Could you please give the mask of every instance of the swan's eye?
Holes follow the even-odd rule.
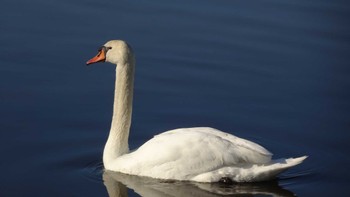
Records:
[[[111,47],[104,47],[105,53],[106,53],[111,49],[113,48]]]
[[[99,52],[104,51],[105,53],[109,50],[113,48],[111,47],[102,46],[102,48],[101,46],[98,50]]]

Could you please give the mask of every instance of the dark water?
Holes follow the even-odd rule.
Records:
[[[325,1],[298,0],[228,1],[139,1],[47,0],[17,1],[3,0],[0,9],[0,91],[0,126],[0,165],[1,169],[0,196],[106,196],[125,192],[132,196],[219,196],[223,194],[239,194],[296,196],[321,196],[350,195],[348,187],[349,177],[350,79],[350,3],[341,0]],[[135,49],[137,60],[133,122],[129,145],[134,149],[157,133],[178,127],[211,126],[260,143],[274,153],[275,158],[308,155],[308,159],[302,164],[281,175],[277,181],[265,183],[236,185],[229,187],[215,184],[175,183],[160,182],[119,175],[103,175],[101,164],[102,152],[111,121],[114,81],[114,66],[106,63],[85,68],[85,61],[93,56],[99,46],[111,39],[126,39]]]

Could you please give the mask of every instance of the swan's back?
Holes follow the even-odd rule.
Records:
[[[147,142],[135,151],[117,158],[115,162],[109,170],[149,177],[165,179],[190,180],[199,175],[220,169],[229,166],[241,166],[255,164],[264,164],[270,162],[272,154],[264,148],[257,144],[220,131],[212,128],[202,127],[194,128],[178,129],[165,132],[156,136]]]
[[[198,143],[199,148],[205,148],[203,149],[200,150],[204,151],[208,150],[210,154],[214,154],[219,155],[223,154],[228,157],[225,161],[235,164],[242,163],[250,163],[261,164],[270,162],[272,155],[270,152],[263,147],[255,143],[235,136],[210,127],[198,127],[194,128],[188,128],[171,130],[160,134],[153,138],[159,138],[160,141],[164,141],[165,139],[178,138],[187,138],[186,135],[189,135],[189,137],[193,137]],[[191,141],[194,139],[188,139]],[[206,146],[203,146],[203,142]],[[234,150],[228,149],[230,148]]]

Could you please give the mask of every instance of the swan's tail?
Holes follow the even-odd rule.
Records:
[[[270,180],[274,178],[279,174],[294,166],[295,166],[303,162],[308,156],[301,156],[303,157],[293,158],[272,160],[270,164],[266,164],[262,166],[257,166],[255,170],[255,176],[256,180],[254,181],[261,181]]]
[[[235,182],[255,182],[271,180],[275,178],[279,174],[290,168],[299,164],[303,162],[308,156],[304,156],[302,157],[285,159],[281,159],[273,160],[269,163],[265,164],[245,164],[241,165],[224,167],[213,171],[200,174],[191,179],[192,181],[203,182],[217,182],[221,180],[221,178],[228,178]]]
[[[296,158],[282,159],[272,160],[271,165],[273,165],[277,164],[281,165],[281,167],[289,168],[299,164],[303,162],[308,156],[303,156],[301,157]]]

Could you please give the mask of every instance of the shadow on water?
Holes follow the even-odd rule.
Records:
[[[104,171],[102,162],[95,161],[85,166],[83,174],[90,180],[98,182],[103,182],[110,197],[128,197],[128,188],[140,195],[145,197],[152,196],[182,196],[180,197],[193,196],[209,197],[216,196],[285,196],[283,197],[297,196],[293,192],[283,188],[279,182],[309,175],[307,172],[302,173],[285,175],[278,180],[268,181],[269,182],[249,183],[237,183],[233,184],[213,183],[201,183],[185,181],[172,181],[155,179],[124,174],[116,172]]]
[[[105,171],[103,174],[103,180],[110,197],[127,197],[127,188],[130,188],[140,195],[145,197],[152,196],[179,196],[183,197],[190,196],[206,197],[219,196],[235,196],[239,195],[250,196],[258,195],[279,196],[283,196],[287,197],[292,196],[296,196],[292,192],[282,188],[277,181],[264,182],[258,183],[243,183],[228,185],[229,184],[213,183],[181,182],[182,181],[166,181],[143,177],[134,176],[113,172]]]

